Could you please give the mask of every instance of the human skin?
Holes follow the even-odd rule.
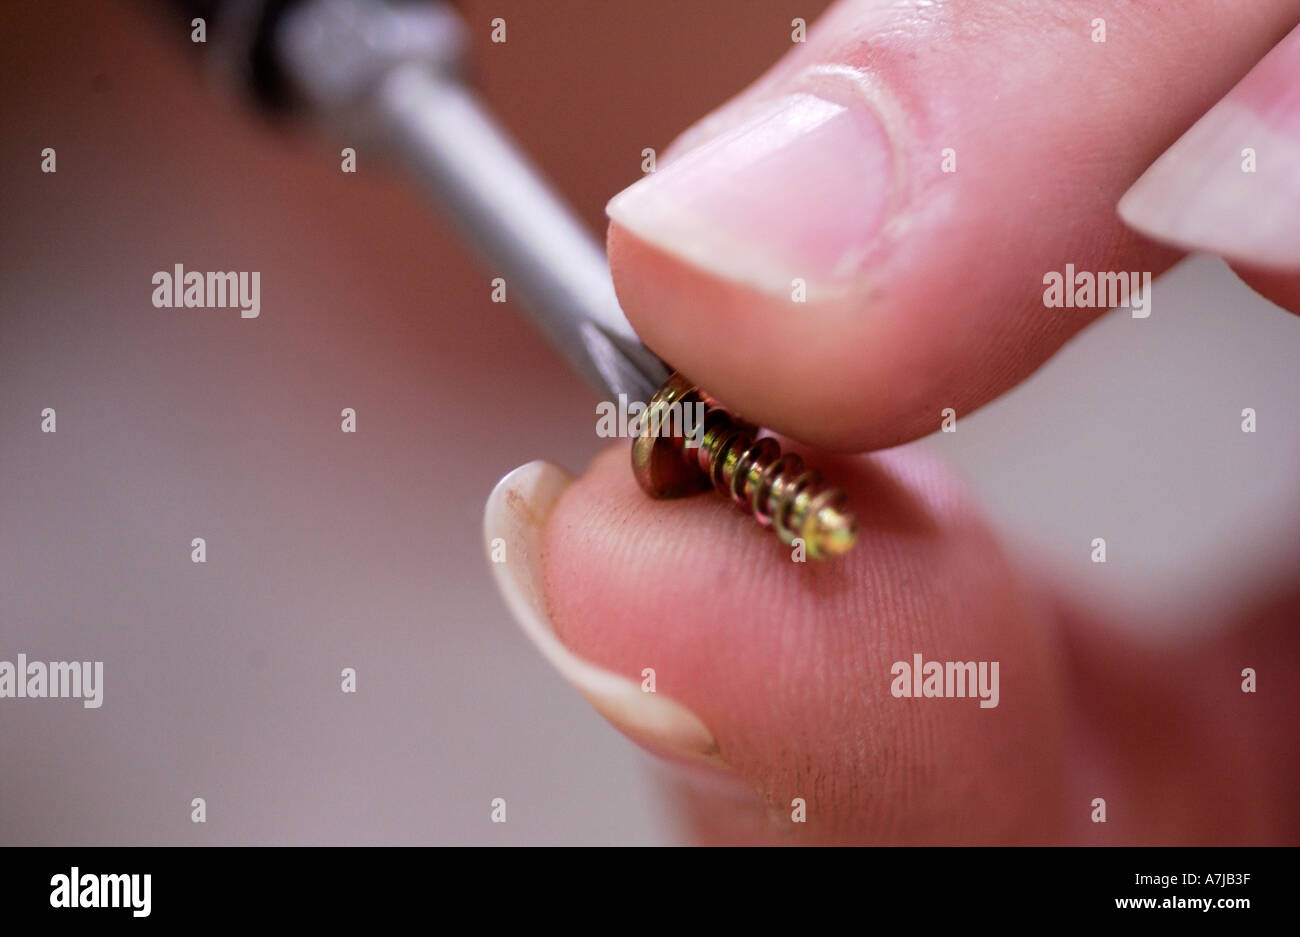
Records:
[[[610,203],[609,255],[621,303],[648,346],[746,417],[823,450],[854,454],[896,446],[934,431],[943,407],[965,414],[1014,387],[1103,309],[1043,309],[1041,276],[1069,259],[1078,269],[1162,272],[1189,249],[1219,252],[1259,292],[1293,312],[1300,308],[1300,172],[1300,2],[1225,4],[1205,0],[1144,10],[1122,2],[879,3],[839,3],[796,48],[740,96],[685,133],[652,175]],[[1274,593],[1237,599],[1234,612],[1193,643],[1138,640],[1134,623],[1106,622],[1064,599],[1054,583],[1006,556],[956,479],[931,457],[910,448],[815,459],[859,507],[859,546],[834,564],[800,566],[718,498],[652,503],[637,489],[618,445],[574,478],[537,463],[504,480],[489,505],[488,530],[524,503],[541,547],[531,574],[544,594],[546,625],[565,647],[550,656],[617,727],[682,769],[678,794],[704,842],[1083,843],[1295,843],[1300,836],[1296,802],[1300,583],[1278,583]],[[931,658],[1001,662],[1000,706],[894,700],[878,677],[919,650]],[[1240,138],[1289,171],[1263,194],[1199,198],[1241,181],[1217,174],[1224,139],[1236,174]],[[575,659],[634,684],[654,661],[662,712],[653,719],[609,698]],[[1241,662],[1267,659],[1280,669],[1267,693],[1241,693]],[[792,307],[788,281],[806,271],[808,302]],[[1093,823],[1092,799],[1107,792],[1106,826]],[[792,798],[807,802],[807,822],[790,823]],[[1108,24],[1105,44],[1089,38],[1095,18]],[[943,148],[956,151],[957,172],[942,172]],[[761,362],[781,362],[781,382]]]

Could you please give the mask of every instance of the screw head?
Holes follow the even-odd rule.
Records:
[[[674,374],[653,397],[638,421],[637,434],[632,443],[631,460],[634,474],[641,488],[651,497],[663,499],[678,498],[703,492],[712,487],[708,475],[692,460],[688,461],[683,451],[683,440],[660,431],[669,426],[669,408],[696,390],[694,386],[679,374]]]

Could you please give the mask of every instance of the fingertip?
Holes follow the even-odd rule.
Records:
[[[904,356],[890,354],[894,344],[883,318],[860,315],[856,298],[810,299],[801,284],[794,284],[789,297],[777,297],[714,275],[612,222],[608,233],[608,253],[621,305],[643,341],[674,368],[701,385],[713,397],[748,420],[826,450],[847,452],[892,445],[928,431],[917,419],[916,395],[929,392],[925,382],[895,382],[895,366]]]
[[[1025,379],[1081,328],[1124,298],[1116,295],[1057,303],[1043,291],[1047,276],[1086,271],[1092,276],[1159,275],[1177,255],[1124,226],[1114,206],[1144,167],[1241,75],[1294,19],[1281,4],[1242,18],[1210,0],[1200,0],[1195,17],[1123,18],[1130,27],[1095,37],[1036,7],[1009,16],[999,5],[939,4],[917,18],[913,4],[846,3],[775,71],[673,150],[673,157],[610,201],[609,249],[619,298],[638,333],[667,361],[748,419],[825,448],[848,451],[891,446],[935,431],[945,410],[969,413]],[[1296,213],[1273,202],[1267,185],[1292,193],[1293,134],[1263,133],[1266,123],[1210,122],[1214,174],[1235,173],[1226,192],[1251,192],[1251,212],[1272,222],[1259,227],[1228,198],[1238,242],[1249,255],[1294,261]],[[1122,216],[1151,232],[1186,207],[1202,167],[1164,187],[1157,173],[1125,197]],[[1266,172],[1244,176],[1221,150],[1243,134],[1266,141]],[[1090,96],[1096,107],[1063,111],[1060,95]],[[1229,232],[1211,211],[1196,231]],[[1272,104],[1290,88],[1284,76],[1267,87]],[[1165,94],[1157,113],[1149,107],[1154,93]],[[1187,61],[1204,65],[1188,79]]]

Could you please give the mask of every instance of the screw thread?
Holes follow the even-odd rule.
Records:
[[[810,557],[816,559],[844,554],[855,544],[856,520],[847,508],[847,498],[841,490],[828,484],[820,472],[806,467],[800,455],[782,452],[775,438],[760,436],[758,428],[732,415],[676,373],[657,392],[645,414],[661,417],[672,404],[681,404],[683,409],[704,403],[704,422],[693,437],[673,436],[671,444],[689,468],[700,473],[714,489],[754,517],[762,527],[771,527],[786,546],[801,538]]]

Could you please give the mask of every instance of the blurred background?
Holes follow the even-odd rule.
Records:
[[[0,842],[8,844],[312,844],[677,843],[686,835],[659,797],[649,760],[597,717],[524,640],[495,593],[481,543],[482,505],[497,478],[538,456],[580,470],[597,450],[594,398],[514,311],[490,300],[490,280],[416,187],[361,148],[355,176],[339,172],[338,146],[271,126],[203,84],[190,58],[188,17],[167,21],[142,4],[52,1],[0,5],[0,659],[104,660],[104,707],[89,711],[72,701],[0,700]],[[1300,323],[1251,293],[1219,261],[1192,258],[1157,283],[1149,320],[1112,312],[1007,398],[923,443],[951,457],[981,494],[1011,548],[1053,568],[1091,602],[1145,612],[1151,627],[1197,630],[1220,599],[1294,570],[1300,448]],[[789,48],[792,18],[814,19],[825,3],[741,0],[620,3],[466,2],[476,82],[504,122],[596,232],[608,197],[638,177],[644,146],[663,151],[676,133],[748,83]],[[179,263],[189,270],[261,271],[261,317],[248,321],[231,309],[154,309],[151,275]],[[340,693],[341,668],[356,668],[358,693]],[[490,823],[492,798],[508,800],[508,823]],[[1090,563],[1091,540],[1106,537],[1108,563]],[[343,407],[357,410],[357,434],[338,431]],[[507,18],[508,42],[488,41],[495,16]],[[1257,409],[1259,432],[1241,433],[1242,408]],[[206,798],[207,824],[190,822],[192,797]],[[43,408],[57,409],[57,434],[39,432]],[[207,539],[207,564],[190,562],[192,538]],[[58,173],[40,172],[42,148],[56,148]]]

